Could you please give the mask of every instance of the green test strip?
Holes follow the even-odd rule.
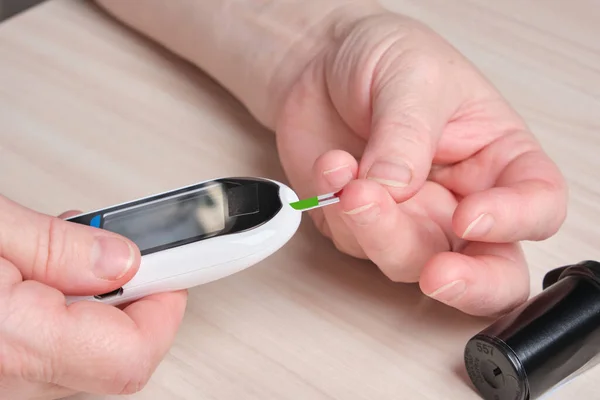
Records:
[[[331,204],[337,203],[339,200],[339,196],[341,193],[341,191],[337,192],[313,197],[297,201],[289,204],[291,207],[297,210],[302,211],[306,211],[312,209],[322,207]]]
[[[319,205],[319,200],[317,196],[311,198],[300,200],[289,204],[295,209],[298,210],[303,210],[316,207]]]

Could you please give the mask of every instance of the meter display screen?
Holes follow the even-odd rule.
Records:
[[[273,218],[282,207],[278,185],[261,179],[245,178],[225,178],[202,183],[80,215],[67,219],[73,222],[107,230],[129,238],[138,246],[142,255],[148,254],[184,245],[209,238],[238,233],[254,229]]]
[[[142,253],[155,248],[173,244],[193,238],[198,239],[208,237],[222,232],[226,227],[229,216],[227,199],[223,185],[214,184],[185,193],[105,214],[103,220],[103,228],[129,238],[137,245]]]

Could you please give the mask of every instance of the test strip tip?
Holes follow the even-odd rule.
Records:
[[[313,197],[308,199],[301,200],[295,201],[297,202],[290,203],[290,206],[296,210],[302,211],[303,210],[314,207],[318,206],[319,202],[317,198]]]

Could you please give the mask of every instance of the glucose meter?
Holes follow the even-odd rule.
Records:
[[[116,305],[128,302],[156,293],[186,289],[220,279],[246,269],[271,255],[288,242],[298,229],[303,211],[289,204],[299,201],[294,191],[282,183],[270,179],[241,177],[209,180],[171,191],[71,217],[68,221],[107,230],[131,239],[139,247],[141,254],[141,264],[135,276],[123,286],[113,292],[95,295],[67,297],[67,303],[84,300]]]

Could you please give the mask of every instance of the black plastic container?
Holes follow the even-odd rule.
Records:
[[[558,268],[547,273],[543,282],[543,291],[518,308],[501,318],[469,340],[465,348],[464,361],[470,379],[485,400],[533,400],[598,364],[600,349],[600,263],[595,261],[585,261],[578,264]]]

